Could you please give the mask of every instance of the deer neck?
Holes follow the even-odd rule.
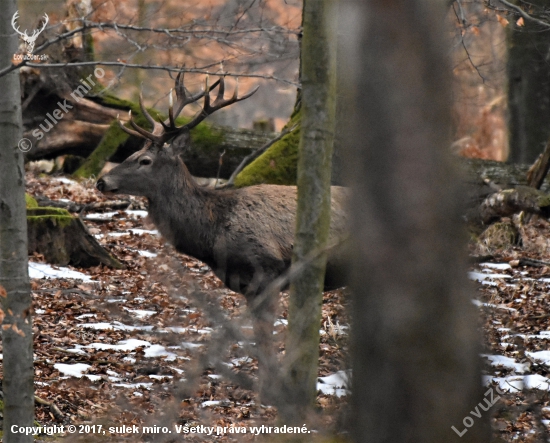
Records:
[[[209,264],[212,262],[214,241],[218,224],[219,215],[216,210],[217,191],[205,189],[197,185],[184,163],[178,158],[177,168],[169,174],[164,174],[160,180],[155,198],[149,198],[149,216],[157,227],[164,238],[174,246],[179,252],[193,256]]]

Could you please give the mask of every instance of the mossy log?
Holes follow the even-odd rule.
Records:
[[[116,258],[103,248],[89,232],[86,227],[80,219],[72,216],[69,212],[63,209],[44,207],[27,207],[28,247],[29,254],[36,252],[42,254],[49,263],[60,265],[71,264],[75,266],[84,267],[96,266],[101,263],[119,269],[124,267]]]
[[[473,189],[478,188],[483,188],[487,191],[497,188],[504,189],[520,185],[527,186],[527,173],[531,165],[527,164],[511,164],[489,160],[473,159],[468,159],[460,157],[457,160],[465,172],[465,181],[467,185]],[[543,181],[540,189],[546,193],[550,193],[550,181],[547,176]]]
[[[524,186],[517,187],[495,192],[486,198],[480,207],[480,212],[483,223],[488,224],[503,217],[507,217],[522,211],[533,214],[540,214],[546,217],[550,216],[550,195],[532,187]]]
[[[300,122],[301,116],[300,112],[295,112],[285,127],[286,128],[291,128],[297,125],[297,128],[275,143],[268,149],[240,172],[235,179],[235,187],[241,187],[266,183],[272,184],[289,185],[295,185],[297,176],[298,147],[300,138]]]

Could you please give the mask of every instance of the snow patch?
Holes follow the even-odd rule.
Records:
[[[221,401],[217,401],[211,400],[213,401],[206,401],[201,404],[202,409],[203,408],[211,406],[216,406],[221,404]]]
[[[158,380],[169,379],[173,378],[173,376],[171,375],[149,375],[149,378]]]
[[[153,384],[152,382],[140,382],[138,383],[114,383],[113,386],[120,387],[135,389],[138,388],[144,388],[148,390],[150,389]]]
[[[502,270],[511,269],[511,266],[507,263],[480,263],[480,266],[495,269]]]
[[[137,317],[141,319],[157,314],[157,312],[156,311],[148,310],[141,310],[131,309],[124,307],[123,309],[133,314]]]
[[[48,264],[41,263],[29,262],[28,266],[29,276],[30,278],[39,279],[44,279],[42,278],[51,279],[78,279],[90,282],[94,281],[87,275],[83,273],[75,271],[65,267],[59,267],[55,268]]]
[[[116,321],[112,323],[103,322],[95,323],[85,323],[77,326],[84,328],[94,329],[99,330],[116,330],[135,331],[133,330],[151,331],[155,326],[136,326],[126,325],[120,322]]]
[[[78,185],[78,182],[74,181],[76,180],[69,179],[65,177],[57,177],[52,179],[60,182],[66,184]]]
[[[546,365],[550,365],[550,351],[546,350],[547,351],[527,352],[525,353],[534,359],[542,362]]]
[[[91,365],[86,364],[82,363],[71,364],[55,363],[54,368],[58,370],[58,371],[66,376],[71,377],[81,378],[84,372],[91,368]]]
[[[116,344],[94,343],[84,347],[89,348],[104,350],[126,351],[127,352],[132,351],[140,347],[148,347],[152,346],[150,342],[142,340],[136,339],[130,338],[132,339],[122,340]]]
[[[153,258],[158,256],[158,254],[156,253],[144,250],[138,250],[138,254],[141,256],[149,258]]]
[[[153,358],[156,357],[166,357],[166,361],[172,361],[177,359],[177,355],[171,352],[167,351],[165,347],[161,345],[155,344],[146,349],[144,353],[145,357]]]
[[[492,383],[497,383],[500,390],[510,392],[518,392],[524,389],[537,389],[546,391],[550,390],[550,379],[537,374],[531,375],[517,375],[505,377],[484,377],[484,384],[489,385]]]
[[[528,371],[530,366],[529,364],[516,362],[514,359],[505,356],[497,355],[492,355],[482,354],[482,356],[490,360],[492,366],[497,366],[495,367],[501,366],[505,368],[511,369],[518,373],[524,373]]]
[[[480,282],[487,285],[496,285],[496,283],[492,281],[488,281],[486,280],[504,279],[508,279],[513,278],[509,275],[505,274],[489,274],[473,271],[468,272],[468,277],[472,280]]]
[[[348,385],[349,385],[350,371],[339,371],[335,373],[324,377],[318,377],[317,382],[317,390],[321,392],[326,395],[335,395],[339,397],[349,394]]]

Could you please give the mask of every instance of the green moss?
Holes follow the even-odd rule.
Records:
[[[538,207],[543,208],[550,206],[550,195],[540,193],[537,197],[537,203]]]
[[[495,251],[508,249],[517,244],[519,238],[519,234],[515,227],[509,222],[498,222],[491,225],[479,236],[478,241],[483,251],[490,253],[494,253]]]
[[[42,223],[45,221],[52,221],[56,225],[62,227],[70,225],[73,221],[73,216],[66,210],[61,208],[45,207],[41,207],[37,208],[27,208],[27,223]]]
[[[300,127],[298,126],[294,131],[284,137],[273,145],[264,153],[246,167],[241,172],[236,178],[235,183],[235,187],[241,187],[265,183],[273,184],[292,185],[296,185],[298,154],[298,149],[300,137]],[[295,112],[288,123],[285,128],[300,124],[301,116],[300,112]]]
[[[31,196],[29,194],[25,194],[26,206],[26,208],[38,208],[38,204],[36,200]]]
[[[217,149],[218,146],[223,143],[224,139],[222,131],[212,128],[209,124],[201,123],[194,128],[191,132],[191,141],[194,149],[204,150]],[[180,119],[182,120],[181,124],[185,123],[185,119]]]
[[[76,178],[87,178],[98,175],[103,168],[105,164],[116,152],[119,147],[126,142],[129,137],[129,135],[120,128],[117,121],[113,121],[96,148],[79,168],[74,172],[73,176]]]
[[[111,124],[109,128],[96,148],[83,164],[72,174],[76,178],[87,178],[97,176],[103,168],[106,162],[116,153],[117,149],[127,141],[130,136],[119,127],[119,123],[115,120]],[[132,116],[135,122],[140,126],[148,130],[152,130],[151,126],[142,113],[138,103],[122,99],[105,92],[101,97],[101,102],[107,106],[121,110],[121,114],[132,110]],[[153,109],[147,109],[154,117],[157,112]]]

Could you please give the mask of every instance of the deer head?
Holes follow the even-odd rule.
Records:
[[[121,164],[108,173],[97,182],[97,188],[104,193],[119,193],[144,196],[151,199],[158,194],[159,178],[172,174],[177,174],[177,167],[182,163],[179,155],[187,144],[190,137],[189,132],[208,116],[218,110],[249,97],[256,92],[258,88],[238,98],[238,83],[231,98],[224,99],[225,87],[223,76],[210,86],[207,75],[204,90],[193,95],[188,92],[184,85],[183,79],[184,75],[180,72],[175,81],[176,101],[174,105],[173,90],[170,90],[168,119],[156,121],[145,108],[141,93],[139,102],[141,111],[152,127],[152,131],[147,131],[136,124],[132,117],[131,110],[129,122],[132,129],[128,128],[119,120],[119,124],[122,130],[129,134],[146,140],[144,147],[129,157]],[[195,102],[204,97],[203,108],[187,123],[178,127],[175,122],[176,118],[187,105]],[[210,93],[218,87],[216,98],[212,103]]]
[[[27,46],[27,51],[28,55],[32,55],[34,48],[35,42],[39,35],[43,32],[49,21],[49,16],[45,13],[42,28],[34,30],[31,36],[28,35],[26,30],[23,32],[19,31],[19,27],[16,24],[16,22],[19,17],[18,11],[12,16],[12,26],[15,31],[20,35],[25,42]]]

